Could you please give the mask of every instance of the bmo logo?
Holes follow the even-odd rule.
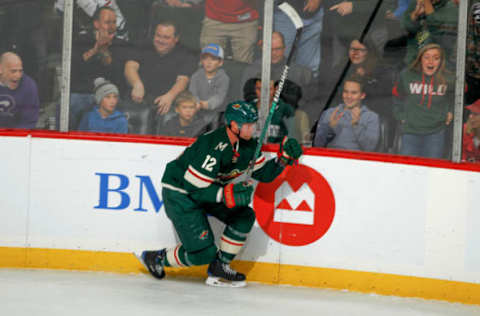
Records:
[[[309,186],[305,183],[301,186],[299,190],[295,192],[286,180],[281,185],[275,192],[275,199],[274,222],[278,222],[296,224],[314,225],[315,203],[315,196]]]
[[[266,234],[279,243],[291,246],[302,246],[310,244],[321,238],[328,230],[333,222],[335,210],[335,201],[332,189],[323,176],[313,169],[304,165],[299,165],[294,167],[290,167],[273,182],[269,183],[259,183],[256,189],[253,203],[259,225]]]

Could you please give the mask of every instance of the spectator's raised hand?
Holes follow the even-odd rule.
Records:
[[[166,93],[166,94],[160,96],[155,99],[154,102],[157,106],[157,114],[159,115],[163,115],[167,113],[169,111],[174,99],[170,94]]]
[[[339,107],[337,107],[332,113],[330,117],[330,119],[329,124],[331,128],[335,128],[338,124],[338,123],[343,115],[344,115],[344,112],[339,113]]]
[[[145,91],[144,86],[142,82],[139,82],[134,85],[131,93],[131,97],[133,101],[139,103],[143,102],[144,94],[145,96]]]
[[[100,29],[95,32],[96,41],[95,48],[98,50],[103,50],[108,48],[112,43],[112,41],[115,35],[115,33],[111,33],[111,34],[105,30]]]
[[[351,122],[352,126],[357,125],[358,121],[359,122],[361,114],[361,108],[357,106],[353,108],[352,107],[351,112],[352,119]]]
[[[353,6],[352,2],[349,2],[345,1],[330,7],[329,11],[335,11],[342,16],[348,15],[352,13],[353,11]]]
[[[317,10],[321,3],[321,0],[310,0],[306,1],[306,4],[303,10],[303,11],[308,12],[313,12]]]
[[[424,14],[425,12],[425,7],[424,0],[417,0],[417,3],[415,8],[412,12],[410,16],[412,21],[416,21],[420,15]]]

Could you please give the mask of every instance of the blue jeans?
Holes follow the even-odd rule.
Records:
[[[324,11],[324,7],[321,7],[314,16],[308,19],[303,19],[304,27],[300,38],[297,44],[297,47],[294,58],[295,63],[302,65],[310,69],[315,77],[318,75],[318,70],[321,60],[321,51],[320,40],[321,36]],[[296,32],[295,27],[289,18],[280,10],[274,10],[274,21],[273,30],[280,32],[284,36],[286,48],[285,55],[288,56],[294,40]]]
[[[71,93],[70,97],[69,116],[69,129],[75,129],[77,128],[84,113],[95,105],[95,100],[93,94],[79,93]]]
[[[415,156],[429,158],[444,158],[445,140],[446,130],[444,129],[436,133],[425,135],[405,134],[402,136],[402,140],[400,152],[401,155],[411,156]]]

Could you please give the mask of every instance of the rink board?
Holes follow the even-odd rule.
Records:
[[[334,288],[403,296],[413,296],[480,304],[480,254],[477,250],[480,239],[478,206],[480,202],[480,173],[463,168],[448,168],[345,157],[336,157],[317,149],[309,149],[298,166],[286,171],[275,192],[269,195],[268,186],[261,197],[257,190],[255,198],[262,203],[267,195],[275,198],[270,218],[263,213],[268,207],[256,208],[258,221],[254,226],[236,266],[247,273],[249,280],[278,284],[287,284]],[[0,235],[0,267],[17,267],[107,271],[129,273],[143,271],[130,252],[174,246],[177,239],[171,224],[164,212],[161,197],[161,177],[167,162],[179,155],[186,146],[159,139],[151,142],[78,138],[34,136],[0,137],[0,146],[3,156],[0,172],[4,177],[2,184]],[[322,208],[328,198],[314,189],[320,181],[331,190],[333,210],[331,222],[322,226],[318,222],[325,220],[326,209]],[[288,177],[302,178],[302,170],[312,169],[305,187],[290,181]],[[202,276],[206,267],[168,272]],[[215,232],[220,233],[223,225],[211,220]],[[311,236],[318,226],[326,231],[320,236]],[[268,156],[273,156],[274,146],[266,147]]]

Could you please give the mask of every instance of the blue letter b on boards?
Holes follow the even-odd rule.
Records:
[[[96,173],[94,173],[100,177],[99,200],[99,204],[93,208],[99,209],[103,209],[118,210],[124,209],[128,207],[130,203],[130,198],[128,194],[123,191],[127,188],[129,184],[129,180],[127,176],[120,174]],[[108,206],[108,201],[110,192],[111,194],[115,193],[120,195],[120,203],[116,206]],[[110,177],[116,177],[121,181],[117,188],[109,188],[109,181]]]

